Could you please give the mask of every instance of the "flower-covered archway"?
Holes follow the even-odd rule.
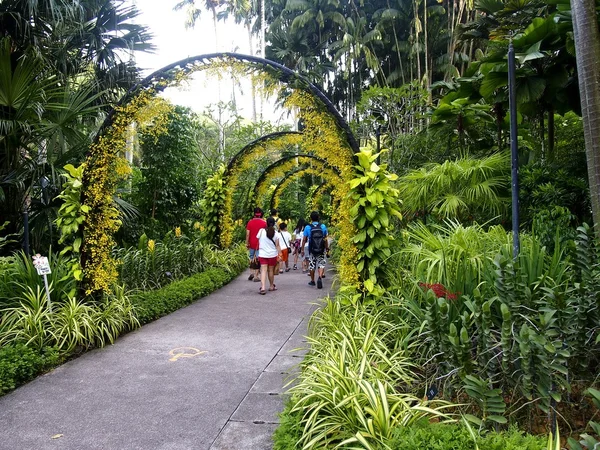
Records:
[[[255,204],[265,204],[258,201],[264,198],[268,189],[271,185],[271,181],[289,177],[291,173],[301,169],[312,167],[318,168],[322,170],[327,169],[333,170],[334,174],[330,172],[318,174],[322,176],[331,174],[337,181],[341,181],[340,174],[336,168],[329,166],[325,160],[314,155],[308,154],[292,154],[281,158],[266,168],[256,182],[251,195],[248,196],[249,201],[248,210]],[[275,208],[272,198],[268,202],[271,208]]]
[[[231,197],[236,185],[236,175],[255,157],[270,152],[269,148],[279,148],[301,144],[305,152],[320,157],[331,169],[331,173],[340,179],[337,196],[341,201],[336,215],[340,233],[338,244],[343,250],[339,271],[342,281],[354,284],[360,280],[356,267],[357,252],[351,241],[357,231],[349,213],[354,204],[349,193],[359,150],[358,145],[347,123],[323,93],[305,78],[278,63],[261,58],[233,53],[215,53],[187,58],[155,71],[131,89],[108,115],[92,144],[85,165],[81,202],[85,217],[82,227],[81,262],[87,293],[108,290],[117,277],[116,263],[110,255],[114,244],[113,235],[120,225],[118,213],[112,201],[119,178],[127,174],[128,166],[121,157],[126,147],[126,140],[132,123],[142,123],[154,117],[154,133],[166,131],[168,109],[153,99],[167,87],[180,85],[195,72],[203,70],[212,71],[217,77],[229,72],[253,78],[255,83],[264,87],[267,92],[285,94],[284,106],[297,112],[304,125],[300,133],[286,133],[254,144],[252,148],[235,159],[226,172],[225,183],[228,187],[222,220],[221,243],[228,246],[231,242]]]

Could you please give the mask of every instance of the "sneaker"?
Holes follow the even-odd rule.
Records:
[[[289,266],[288,268],[285,269],[285,272],[289,272],[290,270]]]
[[[280,269],[279,272],[281,274],[284,272],[283,269]]]
[[[314,281],[310,281],[309,283],[308,281],[308,285],[313,286],[317,285],[316,284]]]
[[[297,270],[297,265],[294,265],[293,268],[293,270]]]
[[[321,278],[319,277],[317,281],[317,287],[318,289],[322,289],[323,286]]]

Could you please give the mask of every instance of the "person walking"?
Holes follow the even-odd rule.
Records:
[[[312,211],[310,217],[311,223],[305,227],[302,244],[303,248],[305,243],[308,243],[309,263],[309,268],[311,280],[308,284],[312,286],[316,285],[318,289],[323,288],[322,279],[324,275],[326,260],[326,255],[329,251],[327,235],[328,233],[326,226],[320,222],[320,217],[318,211]],[[315,270],[318,274],[318,278],[315,284]]]
[[[254,210],[254,217],[246,224],[246,246],[249,252],[249,257],[250,261],[259,256],[259,243],[257,238],[258,230],[266,228],[266,221],[262,218],[263,212],[261,208],[257,207]],[[250,275],[248,276],[248,280],[260,281],[259,274],[259,269],[250,269]]]
[[[291,234],[287,230],[287,223],[281,222],[279,226],[279,233],[281,240],[280,242],[281,246],[282,257],[282,261],[285,265],[285,272],[290,272],[289,262],[291,247],[292,238]],[[279,273],[283,273],[283,268],[282,266]]]
[[[274,208],[270,210],[271,214],[271,216],[270,217],[274,219],[275,223],[275,231],[279,231],[279,224],[281,223],[281,219],[278,216],[278,210]]]
[[[267,219],[267,228],[259,229],[257,236],[259,244],[259,260],[261,264],[261,275],[260,279],[261,285],[259,292],[263,296],[266,292],[266,281],[268,276],[270,286],[268,291],[274,291],[278,289],[274,283],[274,270],[279,258],[281,258],[281,247],[279,241],[280,240],[275,230],[275,220],[271,217]]]
[[[294,261],[293,270],[297,270],[297,265],[298,261],[301,251],[301,244],[306,223],[304,219],[300,218],[293,232],[293,237],[292,235],[293,243],[293,251]]]

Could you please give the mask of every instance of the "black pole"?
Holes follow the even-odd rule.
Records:
[[[26,256],[30,256],[29,239],[29,226],[28,211],[25,209],[23,212],[23,246]]]
[[[514,47],[511,40],[509,45],[508,56],[508,75],[510,123],[511,157],[511,174],[512,196],[512,219],[513,241],[513,258],[516,259],[520,251],[519,230],[519,191],[518,168],[518,145],[517,122],[517,111],[515,85],[515,70],[516,72]]]

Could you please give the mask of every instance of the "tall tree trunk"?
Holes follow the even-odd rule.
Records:
[[[600,63],[600,34],[598,27],[595,4],[595,0],[571,0],[577,67],[583,119],[589,182],[593,216],[597,234],[599,234],[600,220]]]
[[[421,65],[420,61],[419,40],[419,36],[421,29],[421,25],[419,15],[418,0],[413,0],[413,7],[415,18],[414,16],[415,26],[414,24],[415,32],[415,36],[414,45],[416,49],[417,78],[420,86],[422,81],[421,78]]]

